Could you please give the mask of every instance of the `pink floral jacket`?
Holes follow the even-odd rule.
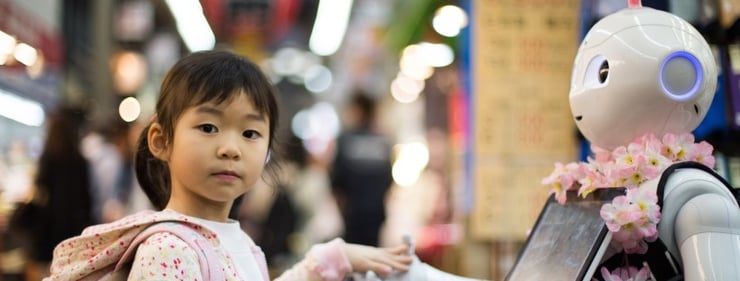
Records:
[[[128,273],[116,266],[123,257],[128,264],[133,257],[128,254],[124,256],[128,247],[143,230],[154,223],[166,221],[175,221],[190,225],[194,229],[209,242],[218,257],[225,280],[240,280],[237,273],[232,259],[221,246],[217,235],[208,229],[189,221],[187,217],[175,212],[165,210],[160,212],[144,211],[125,217],[112,223],[90,226],[80,235],[61,242],[55,249],[51,269],[51,276],[44,279],[45,281],[92,280],[118,280],[119,278],[131,280],[203,280],[203,270],[195,250],[179,238],[163,233],[153,235],[140,245],[150,247],[154,243],[162,243],[167,239],[167,244],[156,245],[161,254],[156,255],[160,260],[136,265],[137,271]],[[340,281],[353,269],[342,249],[344,242],[340,238],[327,243],[315,245],[309,250],[304,259],[275,280],[319,280]],[[260,267],[264,281],[268,279],[264,254],[258,246],[252,246],[252,252]]]

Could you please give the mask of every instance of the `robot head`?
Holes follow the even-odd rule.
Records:
[[[645,134],[652,133],[659,137],[667,133],[679,133],[690,132],[697,127],[708,111],[716,89],[717,65],[710,48],[704,39],[689,23],[674,15],[649,8],[626,8],[604,18],[594,25],[583,40],[575,59],[569,96],[572,114],[580,131],[593,144],[602,148],[609,149],[624,145]]]

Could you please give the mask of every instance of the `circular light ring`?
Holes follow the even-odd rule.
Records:
[[[661,75],[659,75],[660,85],[664,93],[670,98],[677,101],[685,101],[695,96],[704,80],[704,76],[702,66],[696,57],[692,54],[688,52],[684,51],[678,51],[671,54],[664,59],[661,65],[660,70]],[[676,94],[672,92],[667,88],[663,77],[663,73],[667,64],[671,61],[678,58],[682,58],[689,61],[693,67],[696,73],[696,77],[695,81],[693,85],[688,91],[684,93],[680,93]]]

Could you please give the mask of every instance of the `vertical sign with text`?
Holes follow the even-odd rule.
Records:
[[[473,154],[474,205],[471,222],[472,237],[488,240],[508,240],[525,239],[527,230],[534,224],[550,190],[540,184],[541,180],[552,172],[554,162],[568,162],[576,160],[576,129],[569,110],[568,97],[572,64],[578,46],[579,0],[475,0],[471,10],[473,21],[472,69],[473,73],[472,118],[474,139]]]

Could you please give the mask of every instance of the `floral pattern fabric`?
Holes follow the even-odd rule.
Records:
[[[208,229],[191,222],[182,214],[166,210],[160,212],[144,211],[131,215],[111,223],[92,226],[85,229],[81,235],[65,240],[55,248],[51,269],[51,275],[44,281],[95,280],[114,280],[117,267],[124,254],[139,233],[154,223],[166,221],[176,221],[188,224],[207,240],[218,254],[226,280],[241,280],[229,255],[221,248],[217,235]],[[164,232],[152,235],[140,244],[135,259],[132,264],[127,280],[202,280],[201,266],[195,250],[179,237]],[[353,270],[343,251],[344,240],[336,239],[328,243],[313,246],[304,259],[277,279],[282,281],[295,280],[317,280],[340,281]],[[258,247],[253,252],[258,262],[264,265],[264,256]],[[120,264],[131,262],[124,259]]]

